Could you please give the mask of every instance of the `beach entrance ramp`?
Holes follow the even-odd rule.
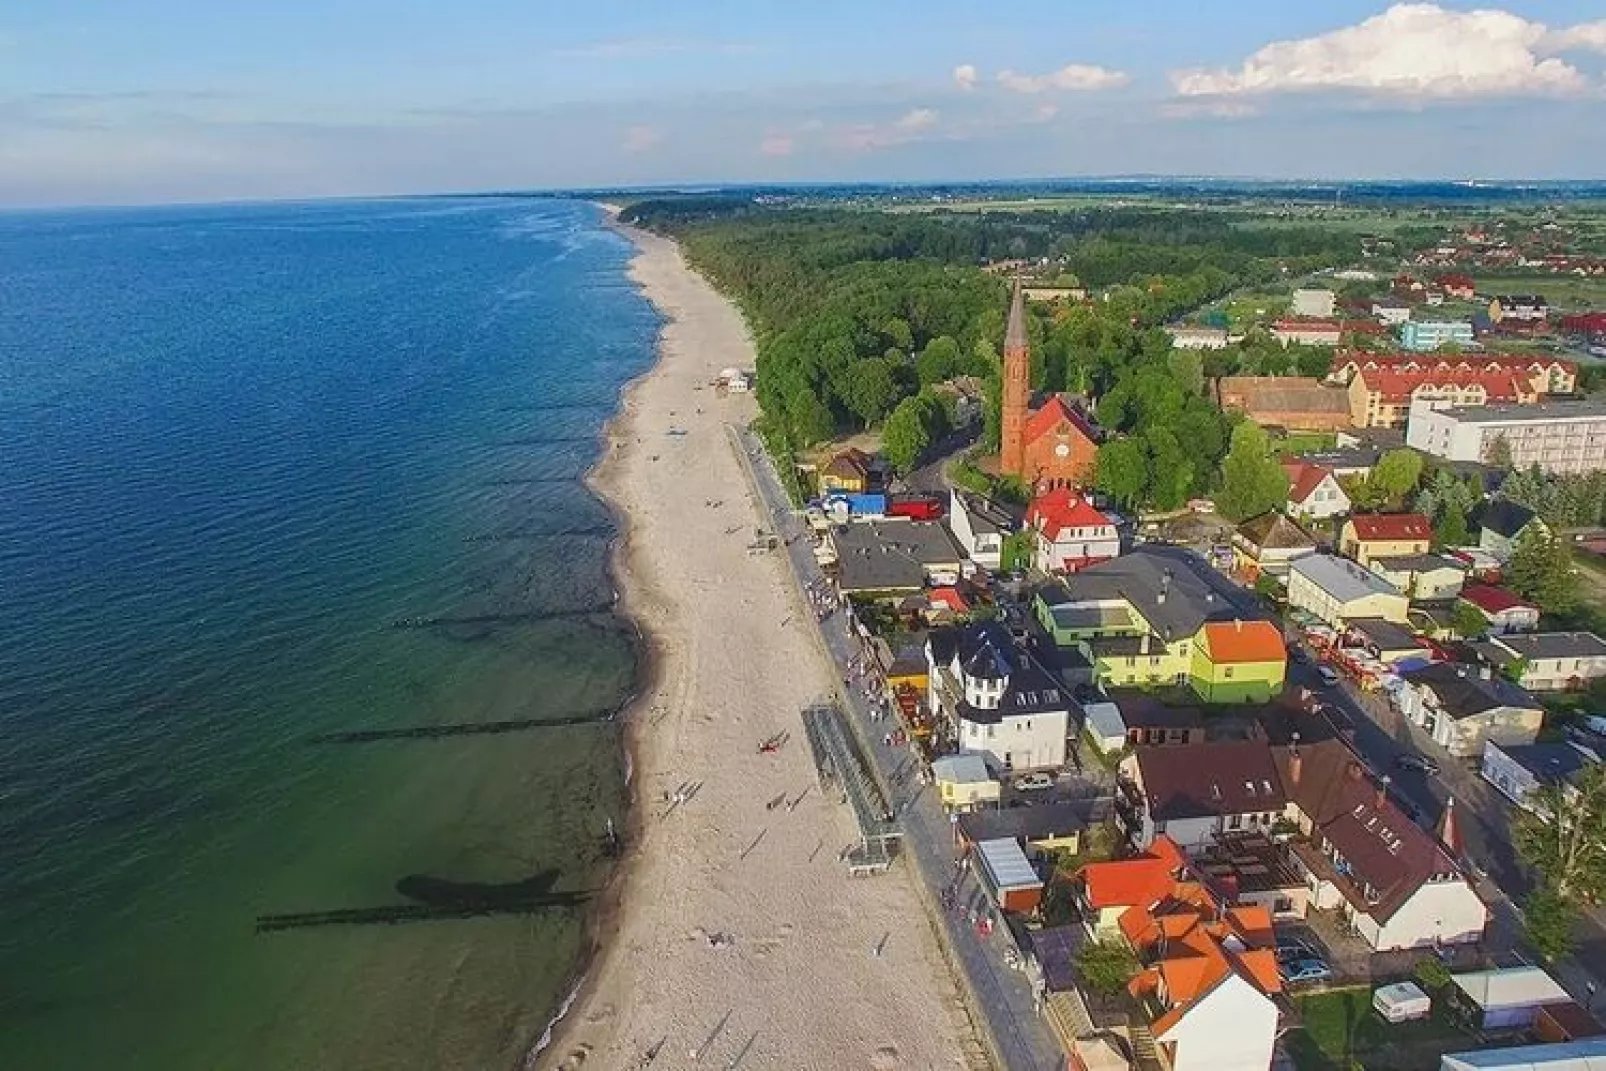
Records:
[[[901,833],[883,796],[870,775],[863,759],[853,743],[841,711],[833,704],[819,704],[803,710],[803,722],[822,792],[837,794],[853,811],[860,842],[843,854],[843,860],[853,874],[879,873],[891,865],[893,842],[901,838]]]

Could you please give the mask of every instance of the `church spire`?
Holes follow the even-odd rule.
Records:
[[[1005,337],[1005,350],[1006,354],[1015,349],[1026,350],[1029,345],[1026,324],[1024,294],[1021,279],[1017,276],[1014,282],[1012,300]]]

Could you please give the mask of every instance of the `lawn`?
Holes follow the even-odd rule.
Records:
[[[1481,275],[1474,277],[1478,294],[1539,294],[1544,296],[1553,308],[1566,312],[1606,310],[1606,278],[1539,273],[1522,275]]]
[[[1297,432],[1287,434],[1275,444],[1276,452],[1283,454],[1298,454],[1333,450],[1336,445],[1336,435],[1332,433],[1310,432]]]
[[[1286,1036],[1286,1049],[1299,1071],[1350,1071],[1357,1066],[1370,1071],[1435,1071],[1443,1053],[1475,1048],[1477,1043],[1473,1036],[1442,1018],[1437,1009],[1431,1018],[1411,1023],[1389,1024],[1371,1008],[1371,987],[1330,991],[1294,999],[1303,1024]]]

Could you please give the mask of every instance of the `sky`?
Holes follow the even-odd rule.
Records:
[[[0,206],[122,204],[484,190],[711,183],[970,180],[1146,174],[1286,178],[1606,179],[1606,6],[1598,0],[1393,4],[1347,0],[1039,0],[1027,5],[968,0],[290,0],[250,5],[202,0],[12,0],[0,8]]]

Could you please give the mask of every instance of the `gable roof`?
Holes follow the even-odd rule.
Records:
[[[1436,697],[1443,712],[1456,719],[1473,716],[1504,707],[1528,710],[1542,709],[1540,703],[1528,692],[1485,668],[1462,664],[1436,662],[1402,672],[1402,678],[1413,685],[1431,690]]]
[[[1185,861],[1181,848],[1170,838],[1162,834],[1156,838],[1147,851],[1141,855],[1126,859],[1087,864],[1079,871],[1088,905],[1097,910],[1113,907],[1147,906],[1156,902],[1172,887],[1183,869]]]
[[[857,522],[834,530],[830,537],[837,551],[839,580],[842,589],[852,591],[913,589],[923,587],[927,566],[960,562],[962,555],[955,540],[943,524],[934,522],[917,522],[901,518]]]
[[[1503,497],[1496,497],[1485,502],[1473,517],[1478,529],[1490,531],[1513,540],[1537,515],[1532,509]]]
[[[1292,573],[1299,575],[1341,603],[1347,603],[1373,595],[1402,595],[1400,591],[1384,578],[1348,559],[1326,554],[1316,554],[1296,559],[1291,566]]]
[[[1110,527],[1113,522],[1103,513],[1094,507],[1082,496],[1066,488],[1058,488],[1037,497],[1032,503],[1028,513],[1028,523],[1039,530],[1051,541],[1056,541],[1060,533],[1067,529]]]
[[[1226,741],[1179,747],[1139,748],[1134,754],[1150,813],[1156,821],[1275,811],[1281,811],[1287,802],[1269,747],[1262,741]]]
[[[1073,800],[1067,801],[1035,804],[1028,807],[980,810],[960,815],[958,824],[965,837],[972,842],[1004,838],[1017,838],[1029,841],[1068,836],[1088,828],[1089,801]]]
[[[1352,904],[1384,923],[1433,875],[1460,872],[1457,866],[1436,840],[1400,810],[1347,743],[1336,737],[1313,743],[1275,747],[1276,763],[1292,800],[1312,823],[1311,844],[1303,846],[1321,856],[1320,845],[1324,838],[1346,862],[1347,873],[1335,873],[1332,879]],[[1369,900],[1363,891],[1370,884],[1375,895]]]
[[[1523,608],[1537,610],[1537,607],[1505,588],[1481,583],[1472,583],[1464,586],[1459,597],[1491,616],[1516,608]]]
[[[1448,388],[1467,389],[1482,386],[1487,400],[1513,400],[1534,393],[1523,378],[1505,370],[1493,371],[1450,369],[1429,369],[1414,371],[1362,367],[1357,374],[1364,390],[1378,393],[1386,404],[1408,402],[1417,391]]]
[[[1282,466],[1290,481],[1290,488],[1287,501],[1298,504],[1306,503],[1312,493],[1334,474],[1330,470],[1320,465],[1297,461],[1284,461]]]
[[[1399,513],[1395,514],[1357,514],[1352,516],[1348,523],[1352,525],[1357,539],[1364,542],[1379,541],[1426,541],[1432,538],[1431,524],[1422,513]]]
[[[1286,660],[1287,654],[1285,643],[1280,629],[1269,621],[1238,621],[1206,623],[1203,628],[1202,643],[1211,662],[1218,664],[1281,662]]]
[[[1531,661],[1570,658],[1597,658],[1606,657],[1606,642],[1591,632],[1573,631],[1575,632],[1515,633],[1495,637],[1495,642],[1513,651],[1517,656]]]
[[[848,448],[838,453],[825,468],[824,472],[829,475],[863,479],[870,473],[871,459],[868,454],[856,448]]]
[[[1087,416],[1078,408],[1071,405],[1063,396],[1055,394],[1028,416],[1024,431],[1024,442],[1031,443],[1055,430],[1062,421],[1069,423],[1075,432],[1091,444],[1097,445],[1099,438],[1098,430]]]
[[[1314,549],[1317,544],[1315,537],[1281,511],[1272,510],[1247,520],[1237,528],[1237,533],[1260,550],[1273,550]]]

